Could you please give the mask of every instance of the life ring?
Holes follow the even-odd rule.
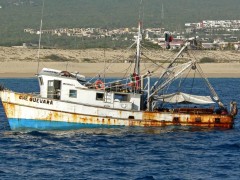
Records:
[[[95,81],[95,88],[98,89],[104,89],[105,87],[104,83],[100,80],[96,80],[98,81]]]
[[[71,77],[71,73],[70,73],[67,71],[61,71],[60,75],[61,74],[63,76],[67,77]]]

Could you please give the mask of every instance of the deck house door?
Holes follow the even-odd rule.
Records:
[[[49,98],[56,99],[60,99],[61,95],[60,92],[61,94],[61,81],[57,80],[49,80],[48,83],[48,92],[47,97]]]

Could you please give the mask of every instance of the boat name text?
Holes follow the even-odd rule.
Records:
[[[53,105],[53,101],[51,100],[44,99],[28,96],[21,95],[20,94],[19,99],[22,100],[33,102],[46,104]]]
[[[63,85],[75,86],[74,85],[74,84],[67,83],[63,83]]]

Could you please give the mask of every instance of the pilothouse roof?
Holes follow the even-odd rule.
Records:
[[[79,81],[85,82],[86,81],[85,76],[78,73],[79,72],[74,72],[62,71],[54,69],[47,68],[43,68],[39,74],[40,75],[48,75],[53,76],[64,77],[73,78]]]

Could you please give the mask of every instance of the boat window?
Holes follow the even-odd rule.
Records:
[[[103,100],[104,98],[104,93],[96,93],[96,100]]]
[[[77,98],[77,90],[69,90],[69,97],[73,98]]]
[[[40,85],[43,85],[43,79],[44,78],[40,77],[39,78]]]
[[[54,81],[48,81],[48,86],[53,87]]]
[[[118,93],[114,94],[114,101],[128,101],[128,95],[126,94],[116,94]]]

